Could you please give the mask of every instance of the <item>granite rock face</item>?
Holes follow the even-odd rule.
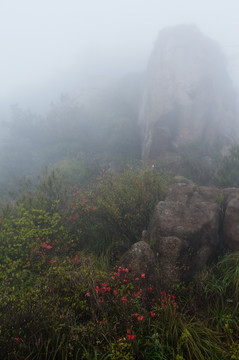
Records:
[[[181,281],[188,281],[207,264],[211,261],[216,260],[219,255],[223,255],[227,251],[239,251],[239,189],[219,189],[211,187],[206,187],[198,186],[190,182],[180,182],[174,184],[169,191],[164,201],[159,202],[153,214],[149,228],[144,235],[144,239],[150,243],[157,257],[159,269],[159,283],[161,287],[167,288]]]
[[[182,146],[193,144],[197,142],[211,146],[218,146],[222,151],[234,141],[238,139],[238,132],[236,102],[236,94],[227,71],[226,59],[218,45],[199,31],[195,26],[187,25],[182,25],[165,29],[160,32],[148,65],[143,96],[139,116],[139,124],[142,136],[142,158],[146,159],[154,157],[166,151],[176,151]]]

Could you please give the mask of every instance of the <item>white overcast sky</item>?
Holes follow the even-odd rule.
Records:
[[[68,91],[76,85],[83,75],[108,76],[117,73],[121,74],[125,72],[140,71],[145,68],[158,33],[163,27],[186,23],[196,24],[203,33],[216,40],[230,56],[232,60],[237,59],[233,65],[239,68],[236,62],[239,58],[239,0],[0,0],[0,105],[24,101],[32,98],[32,94],[51,88],[53,84],[57,84],[60,92]]]

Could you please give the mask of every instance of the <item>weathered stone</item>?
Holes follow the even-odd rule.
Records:
[[[175,183],[169,190],[164,201],[160,201],[156,207],[149,226],[148,230],[143,232],[143,241],[134,244],[131,249],[124,254],[121,260],[120,264],[129,268],[129,277],[134,281],[135,277],[140,277],[141,273],[146,273],[147,284],[152,284],[160,289],[168,289],[181,281],[188,281],[207,264],[212,261],[217,259],[219,255],[223,255],[228,250],[232,251],[239,250],[239,189],[232,188],[224,189],[220,189],[213,187],[208,187],[198,186],[184,178],[180,177],[175,177]],[[150,243],[151,247],[146,243]]]
[[[224,239],[225,245],[228,250],[239,250],[239,190],[237,189],[231,189],[230,188],[231,192],[226,199],[226,203],[224,219],[223,226],[224,234]]]
[[[123,267],[129,268],[128,279],[135,282],[135,278],[141,278],[141,274],[145,274],[145,278],[143,284],[140,285],[150,286],[149,285],[157,286],[158,280],[158,271],[157,273],[158,265],[157,260],[155,254],[147,243],[143,241],[139,241],[132,246],[121,258],[119,264]]]
[[[160,271],[160,277],[162,286],[167,287],[182,280],[187,280],[192,277],[195,273],[208,263],[209,260],[215,258],[220,247],[219,238],[220,209],[217,201],[219,190],[214,188],[199,187],[191,183],[187,184],[181,182],[174,185],[170,190],[165,200],[160,202],[156,207],[148,232],[148,238],[158,255]]]
[[[160,32],[146,72],[146,81],[139,116],[139,123],[142,135],[142,155],[144,159],[155,157],[165,152],[175,151],[182,146],[195,144],[197,142],[211,146],[218,145],[222,150],[238,138],[238,131],[236,93],[227,71],[226,59],[218,45],[212,40],[202,34],[195,26],[187,25],[183,25],[165,29]]]

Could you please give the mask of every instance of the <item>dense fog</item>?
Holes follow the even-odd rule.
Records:
[[[237,1],[204,1],[200,2],[183,0],[179,3],[175,1],[127,1],[113,2],[109,0],[98,1],[43,1],[39,2],[10,0],[0,2],[0,38],[1,50],[0,85],[1,147],[0,164],[1,168],[0,187],[5,190],[14,185],[22,177],[31,177],[39,173],[44,166],[65,166],[63,162],[76,157],[88,162],[96,159],[105,162],[135,159],[141,159],[140,130],[137,125],[144,87],[146,69],[158,35],[162,29],[181,24],[195,25],[205,36],[217,42],[226,57],[227,70],[237,90],[239,80],[239,44],[238,5]]]

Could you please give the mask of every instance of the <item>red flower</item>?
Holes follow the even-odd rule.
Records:
[[[16,337],[15,339],[18,343],[19,341],[19,337]]]
[[[137,281],[140,279],[138,277],[134,279]]]
[[[117,293],[116,289],[115,291],[114,289],[113,294],[116,295]]]
[[[152,291],[153,290],[151,286],[150,288],[149,286],[148,291]]]
[[[92,210],[96,210],[96,207],[94,206],[93,205]]]
[[[30,262],[28,260],[27,265],[30,265]]]
[[[89,292],[87,292],[86,295],[88,297],[90,297],[91,296]]]
[[[127,299],[124,295],[122,298],[122,302],[125,303],[127,302]]]
[[[43,247],[47,249],[51,249],[53,247],[50,245],[46,245],[48,244],[44,242],[42,245],[43,245]]]
[[[145,273],[142,273],[141,276],[141,278],[145,278]]]
[[[154,317],[156,314],[153,312],[151,312],[151,316]]]
[[[127,334],[127,338],[130,340],[132,340],[137,336],[135,335]]]
[[[80,255],[76,254],[74,260],[77,261],[79,260],[79,256]]]
[[[48,262],[53,263],[57,262],[55,261],[57,260],[53,260],[53,259]]]
[[[124,279],[123,282],[126,283],[127,281],[128,280]]]
[[[138,316],[137,319],[138,321],[142,321],[143,320],[143,316]]]

